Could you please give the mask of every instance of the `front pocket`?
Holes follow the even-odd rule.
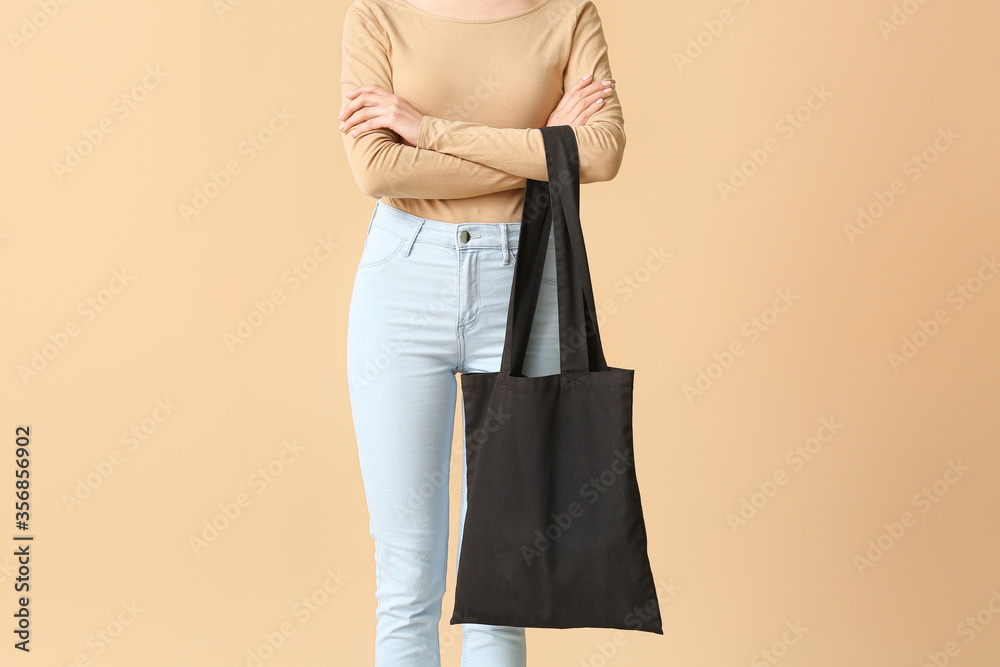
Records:
[[[364,243],[362,254],[357,268],[360,270],[382,265],[396,256],[403,246],[404,239],[383,229],[379,226],[373,225],[370,229]]]

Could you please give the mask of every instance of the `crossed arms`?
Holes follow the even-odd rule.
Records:
[[[342,134],[351,170],[363,194],[374,197],[458,199],[523,188],[527,179],[545,181],[548,177],[542,133],[536,128],[498,128],[476,123],[424,115],[415,146],[399,142],[398,135],[388,128],[371,129],[353,136]],[[355,2],[348,10],[344,25],[341,86],[343,95],[363,85],[376,84],[392,92],[391,67],[385,46],[389,39],[377,17],[362,3]],[[580,159],[580,183],[612,180],[620,169],[626,140],[620,102],[614,91],[583,125],[574,126]],[[568,90],[585,74],[592,74],[595,82],[612,79],[602,25],[592,0],[584,0],[578,7],[569,59],[564,72],[564,90]]]

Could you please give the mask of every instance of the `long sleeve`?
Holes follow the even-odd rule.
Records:
[[[520,176],[543,181],[548,180],[544,145],[541,133],[537,128],[496,128],[478,123],[452,120],[426,115],[422,121],[416,146],[462,158]],[[613,92],[583,126],[573,127],[578,143],[581,183],[609,181],[617,175],[622,161],[626,140],[622,110],[617,91],[613,86]],[[598,11],[592,0],[583,0],[578,7],[570,54],[564,73],[564,92],[586,74],[592,73],[595,81],[614,80],[610,68],[607,45]]]
[[[383,127],[351,137],[346,131],[342,134],[350,169],[361,191],[371,197],[450,199],[466,198],[525,187],[526,179],[497,168],[443,153],[402,144],[397,134]],[[365,0],[356,0],[348,9],[344,22],[341,83],[342,111],[349,101],[343,95],[362,85],[378,84],[389,92],[393,92],[389,52],[391,45],[384,29]]]

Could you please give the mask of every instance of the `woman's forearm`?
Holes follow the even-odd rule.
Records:
[[[446,154],[403,145],[377,131],[372,131],[355,138],[344,135],[351,170],[361,191],[370,197],[457,199],[477,196],[526,187],[524,178],[481,164]]]
[[[342,134],[350,168],[359,187],[364,194],[374,197],[452,199],[472,197],[525,187],[526,179],[497,168],[443,153],[402,144],[390,130],[378,129],[362,133],[356,137]],[[345,93],[356,86],[353,82],[342,83]]]
[[[455,156],[522,177],[544,181],[548,179],[545,150],[541,132],[537,129],[495,128],[482,124],[425,116],[421,123],[417,147]],[[586,183],[612,180],[618,172],[622,162],[626,138],[623,127],[613,120],[592,118],[587,124],[573,129],[576,134],[580,161],[580,182]]]

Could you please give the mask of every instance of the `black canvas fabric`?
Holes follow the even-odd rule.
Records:
[[[663,634],[654,582],[647,554],[647,541],[633,454],[633,370],[607,366],[601,344],[579,213],[579,149],[571,126],[542,127],[548,167],[548,182],[528,179],[500,372],[462,374],[467,466],[467,507],[451,624],[468,623],[547,628],[603,627]],[[560,373],[538,377],[523,376],[522,367],[544,267],[546,245],[554,225],[560,338]]]

